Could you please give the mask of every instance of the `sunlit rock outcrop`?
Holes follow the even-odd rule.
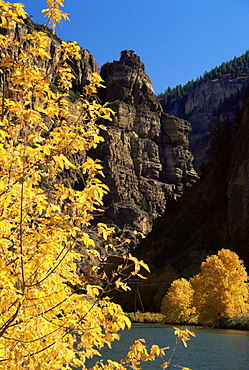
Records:
[[[126,50],[121,52],[120,60],[105,64],[101,70],[101,75],[105,82],[106,88],[101,91],[100,97],[102,101],[109,102],[109,106],[117,113],[112,122],[106,122],[107,130],[104,134],[105,142],[100,148],[96,156],[101,152],[101,157],[104,165],[105,181],[111,189],[107,202],[129,202],[136,205],[148,214],[149,218],[155,218],[163,214],[166,207],[167,199],[179,197],[185,188],[190,186],[197,180],[197,175],[192,165],[193,156],[189,150],[188,135],[190,128],[189,122],[164,113],[160,104],[155,98],[151,82],[145,71],[144,65],[133,51]]]

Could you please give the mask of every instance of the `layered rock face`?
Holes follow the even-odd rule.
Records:
[[[101,75],[105,82],[106,88],[101,91],[100,97],[103,102],[109,102],[109,106],[117,113],[112,122],[106,121],[107,131],[103,133],[106,142],[101,145],[96,155],[103,160],[105,180],[111,191],[105,202],[121,202],[136,205],[147,213],[149,219],[158,217],[164,213],[166,204],[168,198],[175,198],[182,194],[183,189],[193,184],[198,177],[192,165],[193,156],[189,150],[188,135],[190,126],[188,122],[168,114],[163,113],[161,106],[155,98],[151,82],[144,69],[144,65],[133,51],[126,50],[121,53],[120,60],[105,64],[101,70]],[[143,227],[140,213],[133,221],[139,221],[142,231],[147,233],[150,229],[151,221]]]
[[[188,148],[188,135],[190,126],[188,122],[164,113],[159,102],[154,97],[154,93],[150,79],[145,73],[144,66],[139,57],[131,51],[122,51],[120,60],[108,63],[102,68],[101,72],[107,87],[100,94],[101,102],[110,102],[110,106],[116,113],[112,122],[107,122],[107,131],[102,133],[107,141],[96,150],[96,157],[103,160],[105,177],[104,182],[110,187],[110,192],[106,199],[107,212],[105,222],[112,222],[120,228],[131,224],[146,234],[151,230],[153,219],[164,213],[167,199],[180,196],[184,188],[189,186],[195,182],[197,175],[193,169],[192,164],[193,157]],[[61,41],[57,36],[52,34],[47,27],[36,24],[27,18],[24,25],[17,25],[16,32],[16,38],[25,50],[27,43],[23,36],[35,30],[48,32],[51,36],[48,48],[52,59],[43,58],[40,65],[55,85],[51,87],[57,90],[56,81],[56,67],[60,57],[59,50]],[[87,50],[81,49],[82,59],[69,61],[75,76],[73,83],[73,93],[82,91],[83,86],[91,80],[92,73],[98,71],[98,67],[94,58]],[[67,173],[68,181],[75,185],[75,177]],[[85,158],[84,152],[81,159]]]
[[[188,94],[183,103],[184,107],[181,107],[181,112],[180,114],[179,103],[176,103],[172,110],[168,113],[185,118],[191,123],[191,130],[189,136],[190,149],[194,156],[194,165],[195,169],[199,170],[201,165],[207,163],[214,153],[214,149],[212,146],[212,135],[215,125],[218,120],[223,121],[228,119],[232,121],[234,117],[235,110],[239,103],[240,99],[243,95],[244,88],[249,82],[249,77],[243,77],[234,79],[226,78],[219,80],[202,81],[193,88]],[[222,112],[218,112],[220,105],[226,100],[227,102],[227,106]],[[237,95],[238,99],[231,99],[231,97]]]
[[[205,173],[197,185],[183,194],[180,200],[170,205],[163,216],[155,221],[152,232],[138,247],[136,251],[139,257],[143,256],[144,260],[161,271],[168,263],[190,276],[197,273],[200,264],[207,256],[215,253],[222,248],[228,248],[235,251],[244,262],[246,267],[249,268],[249,249],[248,245],[249,233],[249,115],[249,90],[244,101],[241,107],[241,114],[242,118],[238,124],[237,131],[230,141],[224,144],[208,164]]]
[[[17,23],[15,35],[16,40],[20,42],[22,48],[26,48],[27,40],[23,40],[23,36],[28,34],[34,31],[33,30],[46,32],[50,34],[50,38],[49,51],[52,59],[45,58],[40,60],[40,67],[44,69],[46,73],[50,80],[56,82],[54,80],[54,76],[56,73],[56,67],[55,67],[59,60],[59,55],[58,50],[60,47],[61,41],[55,34],[54,36],[45,25],[40,25],[35,23],[28,18],[27,17],[23,25]],[[98,72],[98,66],[94,57],[85,49],[81,49],[81,59],[77,60],[73,60],[69,61],[69,63],[73,69],[75,78],[73,81],[73,87],[75,91],[82,92],[82,88],[91,80],[93,72]]]

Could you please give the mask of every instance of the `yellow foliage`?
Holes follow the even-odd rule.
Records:
[[[161,311],[165,316],[167,322],[189,322],[193,314],[200,324],[217,325],[224,323],[225,319],[232,318],[238,318],[249,314],[249,301],[248,278],[243,262],[236,253],[226,249],[222,249],[215,255],[210,256],[202,263],[200,272],[188,281],[183,278],[173,281],[167,293],[162,301]]]
[[[23,19],[21,18],[26,18],[26,14],[27,14],[24,10],[24,5],[20,3],[12,3],[1,0],[0,0],[1,16],[1,27],[7,29],[11,29],[9,28],[15,27],[16,23],[23,23]]]
[[[177,342],[179,342],[181,341],[186,348],[187,346],[187,341],[190,340],[190,335],[194,337],[196,336],[195,333],[187,329],[183,330],[180,329],[175,327],[174,329],[175,329],[174,333],[177,337]]]
[[[187,322],[191,316],[191,315],[195,313],[195,309],[192,303],[193,293],[194,291],[189,282],[186,279],[182,278],[173,281],[167,293],[162,301],[161,312],[165,315],[167,322],[175,322],[180,323]]]
[[[25,36],[27,46],[14,55],[12,46],[21,47],[15,36],[16,23],[22,23],[26,15],[22,3],[13,4],[0,0],[1,27],[6,29],[8,33],[0,35],[0,54],[1,90],[0,118],[1,122],[0,139],[0,293],[0,369],[17,370],[25,369],[40,370],[55,370],[75,365],[84,368],[86,359],[98,354],[101,348],[119,338],[118,331],[130,326],[130,321],[120,307],[102,294],[112,285],[127,290],[126,282],[121,279],[122,265],[113,275],[112,281],[105,282],[106,276],[99,271],[100,255],[92,238],[85,231],[93,217],[93,212],[101,206],[108,189],[98,178],[102,170],[100,163],[89,158],[79,165],[73,162],[73,155],[96,147],[103,139],[99,133],[98,119],[102,118],[111,120],[113,111],[105,105],[101,105],[94,96],[103,81],[99,75],[94,73],[91,81],[75,104],[75,109],[71,109],[69,95],[51,92],[51,82],[39,62],[43,59],[50,59],[49,46],[51,41],[44,32],[34,32]],[[60,58],[56,68],[60,84],[66,90],[72,86],[73,74],[67,60],[80,58],[80,47],[75,43],[62,42],[59,51]],[[137,341],[124,362],[136,370],[140,360],[148,361],[164,353],[155,345],[148,353],[141,341]],[[67,13],[63,13],[64,0],[46,0],[48,8],[43,11],[53,29],[63,19],[68,19]],[[80,192],[58,181],[64,169],[71,168],[85,179],[85,188]],[[123,256],[126,266],[135,265],[132,274],[139,274],[140,268],[150,269],[144,262],[129,255]],[[97,231],[107,243],[107,248],[111,247],[110,240],[113,229],[98,223]],[[97,365],[93,368],[124,369],[123,365],[110,361],[106,365]],[[83,261],[83,278],[78,273],[78,261]],[[89,261],[95,260],[94,267]]]
[[[194,290],[193,303],[196,308],[199,315],[199,321],[208,324],[219,324],[227,318],[238,317],[248,313],[249,309],[248,302],[248,291],[247,286],[248,276],[242,261],[241,261],[236,253],[226,249],[222,249],[218,253],[207,258],[205,262],[202,263],[200,273],[190,280]]]
[[[60,5],[62,7],[64,7],[64,0],[46,0],[47,6],[48,8],[42,11],[45,17],[48,17],[49,23],[49,25],[53,28],[51,29],[55,29],[57,25],[61,22],[62,19],[67,20],[69,20],[68,14],[64,12],[60,9]]]

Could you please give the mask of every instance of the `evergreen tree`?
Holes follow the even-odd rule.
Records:
[[[231,78],[235,79],[238,78],[249,77],[249,51],[246,51],[243,55],[239,57],[235,57],[231,60],[227,62],[223,62],[220,66],[214,68],[209,72],[204,72],[203,76],[198,77],[195,81],[191,81],[187,82],[184,86],[178,85],[174,88],[168,87],[162,97],[160,93],[160,99],[164,109],[166,112],[171,110],[176,102],[176,100],[180,107],[183,103],[185,98],[190,91],[204,80],[207,81],[211,80],[227,78]]]

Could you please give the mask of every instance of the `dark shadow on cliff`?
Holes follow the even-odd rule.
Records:
[[[222,248],[227,248],[235,251],[245,263],[245,267],[249,268],[249,252],[248,243],[249,233],[248,229],[249,207],[246,199],[248,190],[247,181],[249,174],[247,164],[249,160],[249,105],[248,101],[249,90],[247,90],[242,106],[239,110],[239,116],[240,122],[236,122],[237,126],[235,131],[233,126],[228,122],[218,123],[213,134],[213,140],[216,147],[216,153],[211,161],[202,168],[202,176],[198,183],[189,190],[177,201],[172,201],[168,206],[164,215],[159,219],[155,221],[153,229],[146,239],[142,241],[136,250],[136,255],[143,258],[151,267],[154,271],[161,272],[169,264],[179,272],[181,276],[188,277],[198,272],[200,263],[204,260],[205,256],[216,252]],[[196,260],[197,255],[201,256],[200,261]],[[241,173],[243,169],[243,177]]]

